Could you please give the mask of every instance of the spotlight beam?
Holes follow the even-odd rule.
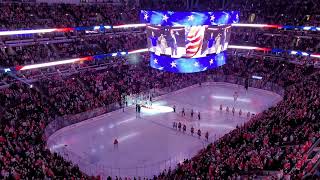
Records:
[[[271,51],[271,48],[253,47],[255,46],[246,46],[232,45],[228,45],[228,49],[239,49],[250,50],[265,51]]]
[[[231,24],[231,26],[236,27],[244,27],[259,28],[280,28],[283,26],[279,25],[275,25],[263,24],[247,24],[237,23],[233,23],[235,24]]]
[[[113,26],[109,25],[96,26],[84,27],[66,28],[56,28],[44,29],[26,30],[5,31],[0,31],[0,36],[18,35],[29,34],[36,34],[40,33],[45,34],[43,33],[62,32],[80,31],[91,30],[101,30],[114,29],[131,28],[144,27],[147,25],[145,24],[126,24],[122,25],[117,25]]]

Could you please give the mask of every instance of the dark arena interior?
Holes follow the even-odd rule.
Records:
[[[223,180],[320,179],[320,2],[315,0],[96,0],[0,0],[0,179],[38,179],[155,180]]]

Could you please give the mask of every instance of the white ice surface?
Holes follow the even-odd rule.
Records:
[[[271,92],[252,88],[246,93],[243,88],[236,85],[224,83],[214,83],[209,85],[197,86],[186,88],[182,90],[165,95],[159,98],[153,104],[152,109],[143,108],[141,116],[136,118],[135,107],[127,107],[123,113],[122,110],[115,111],[60,130],[48,138],[48,143],[51,150],[60,153],[61,155],[79,165],[81,169],[89,174],[107,176],[107,175],[118,176],[151,176],[158,173],[169,166],[174,167],[177,162],[181,162],[185,158],[189,158],[195,155],[197,151],[206,146],[207,142],[203,138],[204,132],[209,131],[209,142],[213,142],[217,138],[230,131],[235,128],[238,124],[243,124],[247,119],[247,112],[258,113],[266,109],[281,100],[281,96]],[[172,125],[173,121],[180,121],[187,126],[187,133],[183,133],[172,129]],[[200,128],[203,133],[202,138],[199,139],[196,135],[191,136],[190,131],[192,125],[196,130]],[[230,112],[233,105],[236,110],[235,116],[225,111],[225,106],[229,106]],[[240,93],[237,102],[234,102],[233,95],[236,90]],[[186,116],[182,117],[180,112],[183,106],[186,112]],[[116,137],[119,142],[118,147],[114,147],[113,142]],[[190,118],[190,111],[192,108],[195,112],[194,118]],[[199,110],[201,114],[201,121],[197,120],[197,113]],[[176,113],[172,112],[173,104],[178,108]],[[224,109],[222,112],[218,109],[221,103]],[[239,109],[242,109],[243,115],[239,117]]]

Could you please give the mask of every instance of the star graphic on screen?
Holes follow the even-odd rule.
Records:
[[[214,64],[213,63],[213,59],[212,59],[209,61],[210,65]]]
[[[199,67],[199,62],[196,61],[194,64],[195,67]]]
[[[172,22],[174,28],[174,26],[181,26],[181,24],[174,22]]]
[[[227,13],[225,13],[227,19],[229,19],[229,16],[231,16]]]
[[[210,21],[214,21],[215,20],[215,16],[213,15],[210,16]]]
[[[188,16],[188,21],[193,21],[194,20],[194,16],[193,15],[189,15],[191,16]]]
[[[213,25],[217,25],[218,24],[213,21],[211,21],[212,26]]]
[[[148,20],[148,16],[149,17],[147,13],[145,14],[144,15],[144,19],[147,20]]]
[[[166,14],[164,15],[162,20],[167,22],[167,21],[169,18]]]
[[[154,63],[157,64],[158,64],[158,60],[156,59],[154,59]]]
[[[173,60],[170,64],[172,68],[177,66],[176,65],[176,64]]]
[[[239,14],[236,14],[236,19],[239,19]]]

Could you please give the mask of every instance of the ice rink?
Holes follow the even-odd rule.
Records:
[[[243,124],[247,119],[247,112],[258,113],[266,109],[281,100],[281,96],[275,93],[263,90],[251,88],[246,94],[245,90],[237,85],[225,83],[212,83],[199,86],[193,86],[156,98],[151,108],[143,108],[140,117],[136,117],[135,106],[127,107],[124,112],[120,110],[109,113],[103,115],[60,130],[48,138],[48,145],[51,150],[59,153],[66,158],[78,164],[81,169],[89,174],[107,176],[107,175],[116,176],[146,176],[150,177],[171,166],[173,168],[178,162],[182,162],[184,158],[189,158],[193,156],[201,149],[207,145],[204,134],[207,130],[209,133],[209,142],[212,142],[226,133],[232,130],[238,125]],[[174,121],[186,124],[187,128],[186,133],[172,129],[172,125]],[[196,134],[191,137],[190,128],[193,126],[196,132],[199,128],[202,132],[202,136],[200,139]],[[234,102],[233,93],[238,90],[239,96],[236,102]],[[182,117],[181,112],[182,107],[185,108],[186,116]],[[118,146],[114,146],[113,142],[116,137],[119,142]],[[232,115],[231,110],[234,105],[236,111],[235,116]],[[178,112],[174,113],[172,108],[175,104]],[[201,120],[198,120],[197,114],[199,110],[201,114]],[[192,119],[190,113],[192,108],[195,113]],[[230,112],[226,113],[225,106],[229,106]],[[223,106],[223,111],[218,110],[221,103]],[[243,110],[242,116],[239,116],[239,109]]]

